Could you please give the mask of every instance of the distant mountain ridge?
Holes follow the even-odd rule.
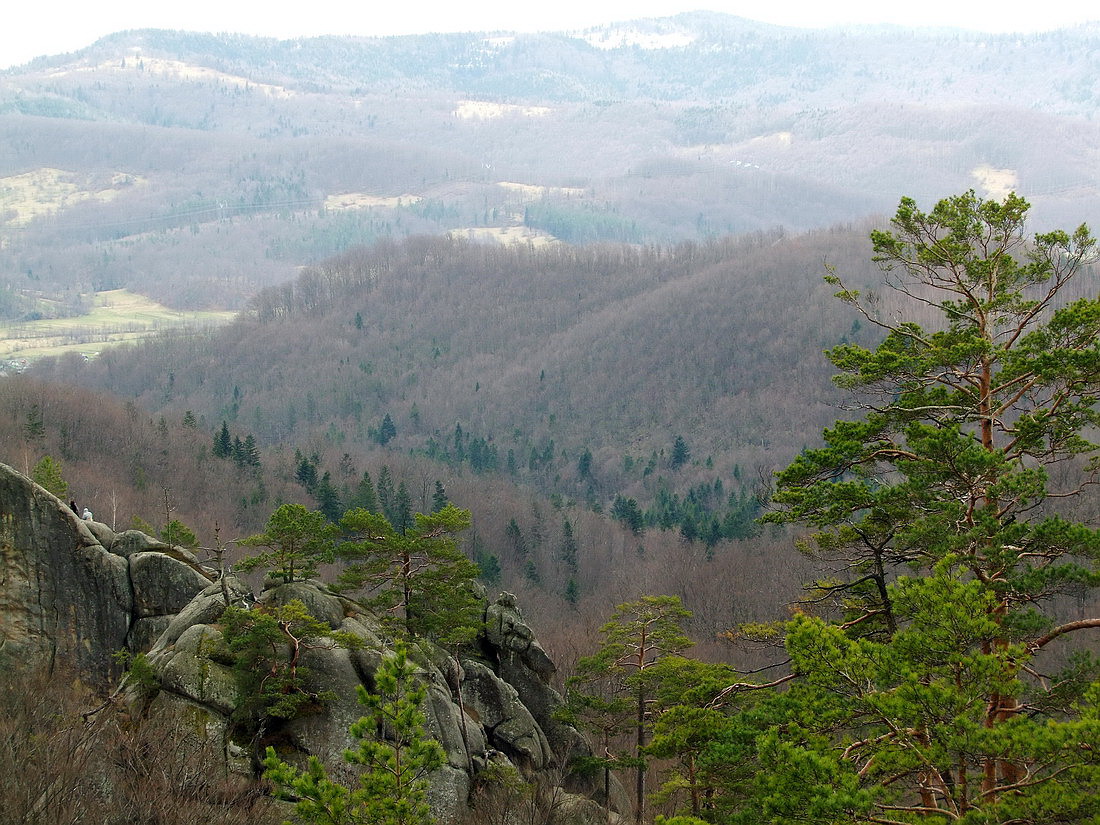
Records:
[[[729,16],[697,13],[554,34],[475,33],[376,38],[326,37],[289,40],[148,30],[117,33],[73,54],[41,58],[0,75],[0,319],[77,312],[92,291],[127,287],[175,308],[241,309],[261,288],[287,281],[303,266],[380,239],[452,232],[481,241],[666,244],[773,229],[808,230],[889,212],[903,193],[925,203],[972,187],[992,197],[1016,190],[1028,197],[1042,226],[1096,222],[1100,177],[1094,149],[1100,142],[1100,31],[1095,25],[1025,36],[878,28],[805,30],[764,25]]]
[[[40,58],[2,73],[10,77],[97,66],[97,62],[141,57],[175,59],[260,83],[289,84],[302,91],[351,91],[363,84],[417,84],[495,98],[573,102],[643,98],[687,102],[760,103],[763,95],[773,105],[836,105],[880,101],[888,91],[895,101],[997,105],[1008,102],[1039,111],[1087,117],[1096,114],[1100,23],[1035,34],[988,34],[958,29],[918,29],[889,26],[794,29],[717,13],[695,12],[616,23],[577,32],[537,33],[488,32],[377,37],[327,36],[285,40],[230,34],[205,34],[153,29],[118,32],[72,54]]]

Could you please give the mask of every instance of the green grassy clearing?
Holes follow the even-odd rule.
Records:
[[[0,359],[33,359],[72,351],[91,356],[110,345],[136,340],[164,330],[185,327],[201,327],[227,323],[236,313],[223,311],[175,311],[142,296],[123,289],[96,293],[93,311],[83,316],[0,325]]]

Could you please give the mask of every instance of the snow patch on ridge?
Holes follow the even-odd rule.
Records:
[[[1019,187],[1019,177],[1017,171],[1012,169],[999,169],[983,164],[971,170],[970,176],[976,180],[978,187],[982,190],[985,197],[1002,200]]]
[[[649,50],[681,48],[688,46],[697,39],[695,35],[685,29],[657,30],[647,30],[637,25],[627,25],[623,26],[614,26],[586,32],[580,35],[582,39],[597,49],[610,50],[629,47],[636,47]]]
[[[465,100],[459,101],[453,114],[462,119],[491,119],[511,114],[529,117],[542,117],[551,113],[551,108],[540,106],[523,106],[512,104],[504,104],[484,101]]]

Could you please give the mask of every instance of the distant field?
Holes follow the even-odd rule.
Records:
[[[163,330],[185,327],[202,327],[225,323],[232,319],[236,313],[221,311],[175,311],[135,293],[121,289],[96,293],[93,311],[84,316],[0,325],[0,359],[33,359],[73,351],[91,357],[107,346],[141,338]]]

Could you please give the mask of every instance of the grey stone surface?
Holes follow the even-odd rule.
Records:
[[[169,545],[138,530],[128,530],[117,534],[115,541],[111,548],[111,552],[126,557],[136,553],[155,551],[165,551],[171,549]]]
[[[502,593],[486,610],[486,638],[497,654],[495,673],[518,693],[519,700],[533,718],[545,736],[558,766],[568,766],[575,758],[590,753],[589,744],[576,729],[555,719],[555,712],[562,704],[562,697],[549,684],[555,670],[553,663],[538,642],[533,631],[523,618],[512,593]],[[566,775],[566,787],[573,792],[589,795],[598,791],[596,779],[590,776]]]
[[[608,825],[608,810],[590,798],[573,794],[566,794],[561,800],[557,810],[558,816],[558,821],[566,822],[570,825]],[[617,825],[627,821],[625,817],[613,816],[611,821]],[[629,799],[624,799],[626,806],[614,809],[623,812],[629,811]]]
[[[471,784],[469,775],[464,771],[449,765],[444,765],[429,776],[428,800],[436,817],[439,822],[456,822],[466,813]]]
[[[348,617],[340,624],[339,631],[349,633],[359,638],[363,645],[366,649],[381,650],[383,645],[376,631],[354,617]]]
[[[302,754],[320,756],[327,764],[334,765],[342,760],[340,755],[345,748],[354,747],[355,743],[347,729],[364,714],[364,707],[358,703],[357,690],[360,679],[350,651],[335,646],[304,651],[299,662],[307,670],[306,685],[314,693],[331,692],[334,696],[315,712],[310,712],[290,722],[282,731],[287,743]]]
[[[441,743],[446,754],[446,765],[431,776],[432,804],[437,816],[446,822],[465,810],[474,772],[488,764],[510,763],[531,782],[560,783],[567,754],[556,754],[541,724],[524,704],[518,690],[502,678],[490,663],[466,657],[459,665],[448,653],[419,641],[410,654],[428,688],[424,708],[427,733]],[[340,611],[339,627],[368,642],[364,647],[348,650],[325,641],[302,651],[299,662],[309,692],[331,691],[334,698],[299,717],[269,729],[279,740],[283,759],[302,765],[309,754],[320,757],[334,776],[356,779],[339,754],[356,745],[347,729],[365,713],[356,696],[359,685],[373,691],[375,674],[383,653],[377,641],[384,635],[375,619],[347,600],[339,599],[318,584],[306,582],[272,589],[262,596],[267,603],[285,603],[295,598],[315,607],[334,624]],[[200,619],[212,623],[221,610],[220,588],[211,585],[181,611],[161,637],[149,658],[160,676],[164,692],[205,708],[225,706],[231,691],[229,670],[215,663],[187,664],[189,656],[199,660],[203,654],[199,640],[216,629],[205,625],[181,626]],[[534,643],[513,607],[507,607],[507,625],[513,629],[501,640],[510,647],[488,658],[509,660],[511,671],[540,702],[540,713],[549,717],[560,698],[526,662]],[[562,725],[556,737],[570,749],[586,753],[583,739],[573,730]],[[455,697],[460,684],[465,714]]]
[[[428,722],[426,727],[430,735],[439,741],[446,753],[448,764],[454,767],[465,770],[476,756],[483,755],[487,748],[485,731],[479,723],[467,714],[465,718],[466,745],[463,741],[463,715],[449,692],[433,684],[428,690],[425,706],[425,710]],[[469,747],[469,761],[467,760],[466,743]]]
[[[329,624],[331,629],[339,629],[345,618],[345,609],[341,600],[318,583],[302,581],[276,585],[264,591],[260,598],[261,603],[284,605],[293,600],[302,601],[311,616]]]
[[[127,641],[127,648],[133,653],[148,653],[161,635],[171,622],[172,616],[163,615],[136,619],[132,624]]]
[[[140,552],[131,554],[128,558],[133,595],[133,610],[136,617],[143,618],[177,613],[189,604],[193,597],[210,585],[210,580],[188,564],[161,552]]]
[[[202,590],[174,617],[154,645],[153,651],[173,645],[184,631],[189,627],[196,624],[213,624],[220,616],[226,607],[221,583],[214,583]],[[251,593],[237,579],[227,578],[225,583],[230,599],[230,604],[243,607],[251,602]]]
[[[466,679],[463,690],[465,705],[486,730],[490,744],[507,754],[523,772],[550,767],[554,762],[554,756],[545,735],[531,714],[523,705],[516,690],[497,676],[490,668],[475,662],[466,662]]]
[[[91,521],[84,521],[84,524],[94,537],[99,544],[109,551],[111,551],[117,539],[116,533],[104,524],[93,520]]]
[[[237,678],[226,659],[219,621],[227,603],[246,609],[256,606],[251,590],[232,577],[213,584],[192,553],[132,530],[116,535],[102,524],[83,522],[62,502],[11,468],[0,464],[0,668],[36,659],[73,667],[86,680],[110,686],[120,674],[114,655],[120,649],[147,651],[154,683],[129,685],[126,696],[145,711],[176,720],[204,742],[216,737],[234,770],[252,771],[256,761],[246,742],[230,743],[230,716],[239,699]],[[424,708],[428,732],[444,746],[448,762],[431,776],[431,803],[440,821],[454,821],[466,814],[473,770],[508,760],[529,781],[556,783],[571,752],[585,752],[579,734],[551,719],[560,698],[548,685],[554,668],[508,595],[487,608],[488,630],[470,654],[458,661],[447,652],[419,640],[410,653],[428,690]],[[350,773],[339,754],[353,744],[348,728],[364,714],[355,692],[360,685],[371,691],[388,636],[378,621],[355,602],[312,581],[274,587],[261,598],[272,605],[300,599],[318,619],[361,640],[358,649],[345,649],[327,642],[301,653],[308,691],[334,693],[335,699],[290,722],[269,721],[266,733],[282,745],[284,757],[301,764],[307,755],[318,755],[337,776]]]
[[[553,662],[538,643],[533,631],[523,618],[513,594],[504,592],[486,609],[486,639],[496,649],[501,660],[518,658],[526,668],[537,674],[544,682],[549,682],[556,670]]]
[[[0,667],[26,660],[44,661],[52,665],[72,667],[91,682],[106,684],[118,676],[119,667],[112,654],[125,647],[133,609],[126,561],[107,552],[86,526],[64,503],[9,466],[0,465],[0,601],[0,661]]]
[[[200,705],[227,717],[236,705],[239,693],[235,677],[230,668],[213,660],[209,654],[221,643],[220,631],[206,625],[196,624],[187,628],[172,647],[159,649],[149,654],[149,661],[156,673],[162,690],[191,703]]]
[[[525,666],[521,660],[505,658],[498,668],[500,678],[516,690],[520,701],[529,712],[545,735],[552,751],[556,756],[559,765],[570,765],[574,758],[589,754],[589,746],[583,736],[574,728],[553,718],[563,701],[562,697],[536,673]],[[571,791],[587,794],[595,791],[594,778],[570,777],[567,785]]]
[[[206,758],[223,753],[230,771],[243,775],[251,774],[251,757],[247,750],[231,741],[229,728],[224,715],[214,712],[211,708],[188,700],[178,695],[163,691],[152,698],[146,709],[148,716],[154,718],[170,737],[171,747],[191,754],[204,749]]]

